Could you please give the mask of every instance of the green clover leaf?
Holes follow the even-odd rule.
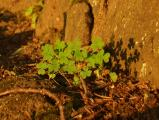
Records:
[[[92,40],[92,43],[90,47],[94,50],[92,51],[95,51],[99,49],[102,49],[104,47],[104,43],[102,39],[98,37],[94,37]]]
[[[48,44],[47,44],[43,46],[42,47],[42,52],[43,60],[51,61],[53,59],[54,55],[54,51],[52,45]]]
[[[76,72],[77,70],[76,69],[75,62],[74,61],[70,61],[69,63],[63,66],[63,70],[69,74],[77,73]]]
[[[56,40],[54,47],[54,49],[59,51],[63,51],[63,50],[66,46],[65,42],[58,39],[59,40]]]
[[[49,78],[52,79],[56,77],[56,74],[49,74]]]
[[[110,53],[105,53],[104,55],[104,59],[103,57],[105,63],[108,63],[110,58]]]
[[[78,76],[76,75],[74,75],[73,81],[73,85],[76,86],[78,86],[80,84],[80,80]]]
[[[39,75],[45,75],[45,73],[46,73],[44,69],[39,69],[38,72]]]
[[[110,72],[109,74],[110,78],[112,81],[112,82],[116,82],[118,77],[116,73],[114,72]]]
[[[80,77],[83,79],[87,78],[85,77],[90,77],[92,72],[92,71],[87,68],[84,68],[80,73]]]
[[[37,68],[42,69],[46,69],[48,66],[48,64],[44,62],[39,62],[41,63],[37,64]]]

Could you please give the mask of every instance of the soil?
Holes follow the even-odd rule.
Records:
[[[62,83],[60,80],[63,78],[56,78],[55,80],[51,80],[46,76],[39,76],[37,73],[36,64],[40,61],[41,57],[40,52],[41,45],[39,41],[35,36],[35,31],[30,27],[31,23],[19,13],[14,14],[8,11],[2,10],[0,12],[0,116],[1,120],[54,120],[63,119],[60,107],[61,104],[64,109],[64,115],[65,119],[72,120],[82,120],[80,119],[89,120],[130,120],[159,120],[159,94],[158,96],[159,90],[151,88],[149,81],[146,80],[141,82],[141,81],[131,76],[125,75],[123,72],[117,83],[113,83],[108,80],[99,79],[97,80],[93,78],[91,82],[86,81],[88,93],[87,100],[82,95],[80,90],[76,88],[69,88],[63,79]],[[55,95],[58,99],[58,100],[54,98],[52,99],[50,94]],[[60,99],[60,103],[56,102]],[[3,94],[2,93],[8,92],[9,93]],[[20,88],[21,92],[18,91]],[[45,90],[44,92],[41,90]]]

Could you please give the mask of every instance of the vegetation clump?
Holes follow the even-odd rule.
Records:
[[[109,62],[110,58],[110,53],[104,50],[104,42],[99,38],[94,38],[91,45],[86,47],[82,47],[81,44],[80,40],[75,40],[67,43],[63,41],[59,40],[57,40],[53,46],[49,44],[45,44],[42,48],[42,54],[43,58],[39,64],[37,64],[38,72],[41,75],[48,75],[50,79],[51,77],[52,79],[58,74],[59,74],[63,76],[69,75],[73,76],[73,80],[72,82],[68,81],[75,86],[80,84],[81,80],[83,80],[93,75],[94,74],[98,78],[105,77],[102,75],[102,71],[107,68],[106,64]],[[117,78],[117,76],[115,72],[108,72],[107,74],[113,82],[116,82]]]

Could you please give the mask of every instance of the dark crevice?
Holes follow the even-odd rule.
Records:
[[[91,5],[88,0],[79,0],[79,2],[83,2],[87,4],[85,5],[88,5],[89,9],[88,13],[86,15],[88,16],[89,20],[87,24],[89,28],[89,33],[90,33],[88,41],[89,44],[91,44],[92,33],[94,26],[94,18],[93,9]]]
[[[90,19],[89,23],[88,27],[89,25],[89,31],[90,35],[89,40],[91,40],[93,28],[94,28],[94,18],[93,9],[91,5],[88,1],[86,1],[84,2],[88,5],[89,9],[88,15]]]
[[[71,9],[72,6],[77,3],[83,2],[87,4],[89,8],[89,10],[87,14],[86,14],[89,18],[89,20],[87,24],[88,24],[90,36],[89,34],[89,40],[87,41],[90,41],[92,36],[92,33],[94,25],[94,20],[93,9],[90,3],[86,0],[78,0],[80,1],[76,1],[72,3],[67,11],[63,13],[64,19],[64,25],[63,29],[61,33],[61,39],[64,40],[65,38],[65,32],[67,20],[67,13],[69,9]]]
[[[63,15],[64,19],[64,23],[63,30],[61,32],[61,39],[64,40],[65,38],[65,32],[67,19],[67,12],[64,12]]]

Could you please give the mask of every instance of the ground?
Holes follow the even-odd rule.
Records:
[[[103,119],[107,120],[108,119],[119,119],[123,120],[127,119],[144,120],[158,120],[159,116],[159,106],[158,108],[159,100],[159,91],[150,87],[149,81],[143,81],[141,82],[130,76],[123,75],[114,85],[111,81],[95,80],[90,81],[92,82],[87,83],[89,92],[89,95],[87,103],[78,89],[74,88],[70,88],[63,82],[57,80],[59,79],[51,80],[46,76],[39,76],[37,73],[36,64],[40,61],[41,57],[40,52],[41,45],[39,41],[35,36],[35,32],[30,26],[30,21],[25,18],[20,14],[14,14],[8,11],[2,10],[0,12],[0,116],[1,120],[52,120],[61,119],[61,113],[57,104],[56,105],[56,100],[51,99],[47,94],[43,94],[32,91],[33,92],[25,92],[30,89],[39,90],[44,89],[54,94],[59,98],[61,103],[64,108],[64,115],[67,120],[74,119],[80,120],[81,119],[90,120],[94,119],[96,120]],[[24,89],[25,91],[21,92],[17,92],[9,93],[5,95],[1,95],[1,93],[12,90],[16,90],[17,89]]]

